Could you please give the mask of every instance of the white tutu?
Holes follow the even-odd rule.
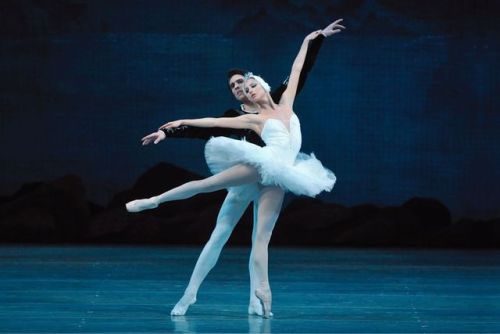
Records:
[[[295,194],[313,197],[323,191],[330,191],[334,186],[336,178],[332,171],[324,167],[320,161],[313,154],[309,155],[299,152],[301,144],[300,122],[294,114],[290,120],[290,132],[280,120],[274,119],[268,119],[264,125],[261,136],[265,143],[266,147],[261,147],[243,140],[237,140],[225,137],[216,137],[209,140],[205,147],[205,157],[211,172],[215,174],[235,165],[240,164],[246,164],[256,167],[261,177],[261,184],[268,186],[278,186]]]

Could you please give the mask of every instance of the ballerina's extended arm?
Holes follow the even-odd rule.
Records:
[[[252,114],[242,115],[243,116],[233,117],[211,118],[191,119],[179,120],[167,123],[167,124],[161,127],[161,129],[177,128],[177,127],[185,125],[190,126],[206,128],[217,127],[225,128],[242,129],[249,129],[254,131],[258,131],[260,122],[262,122],[260,117],[256,115]]]
[[[142,145],[147,145],[153,141],[155,145],[166,138],[165,132],[160,130],[167,130],[176,129],[183,126],[188,126],[202,128],[216,128],[249,129],[257,132],[261,121],[259,122],[260,118],[256,115],[252,114],[246,114],[241,116],[235,117],[207,118],[178,120],[166,123],[159,128],[159,130],[142,138]]]
[[[321,32],[321,30],[317,30],[306,36],[296,57],[292,66],[291,72],[289,78],[288,85],[281,98],[278,104],[285,104],[293,108],[293,104],[297,90],[298,85],[300,76],[304,62],[307,52],[307,47],[310,40],[316,38]]]
[[[281,104],[285,104],[293,108],[293,105],[299,83],[300,76],[304,65],[304,63],[308,49],[308,45],[311,40],[315,39],[318,35],[322,33],[326,36],[330,36],[341,31],[341,29],[345,29],[345,27],[339,24],[343,19],[339,19],[332,23],[324,29],[315,31],[306,36],[296,57],[293,63],[287,87],[282,96],[279,103]]]

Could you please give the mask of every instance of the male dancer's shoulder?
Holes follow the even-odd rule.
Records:
[[[240,116],[244,114],[244,112],[238,109],[232,108],[227,110],[226,110],[222,117],[236,117]]]

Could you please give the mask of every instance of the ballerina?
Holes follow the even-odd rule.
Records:
[[[128,211],[133,212],[156,208],[160,203],[188,198],[200,193],[210,192],[244,184],[257,182],[270,189],[266,192],[270,198],[281,190],[287,190],[300,195],[315,196],[322,191],[331,191],[336,179],[333,173],[322,166],[321,162],[312,155],[299,153],[301,142],[300,122],[293,112],[293,104],[297,88],[299,74],[303,64],[308,42],[321,32],[317,31],[307,35],[294,62],[287,87],[278,104],[274,103],[269,94],[269,87],[261,77],[249,74],[245,81],[245,93],[255,104],[259,110],[259,114],[252,114],[231,118],[208,118],[192,120],[181,120],[168,123],[164,128],[174,128],[185,125],[199,127],[221,127],[252,130],[261,136],[267,146],[262,147],[243,141],[222,137],[213,138],[206,144],[205,155],[209,166],[214,175],[202,180],[192,181],[154,197],[129,202],[126,206]],[[254,260],[256,271],[260,280],[260,287],[254,292],[261,302],[264,310],[264,316],[269,318],[271,307],[271,296],[267,273],[267,256],[263,257],[256,255]],[[281,205],[282,196],[277,201]]]
[[[195,302],[198,291],[202,283],[217,262],[223,247],[229,238],[238,221],[250,203],[253,202],[253,222],[252,245],[254,245],[257,227],[258,200],[262,188],[257,184],[248,184],[242,186],[230,188],[218,213],[215,227],[197,260],[186,288],[183,295],[170,312],[172,316],[185,315],[190,306]],[[246,138],[246,140],[261,146],[265,145],[259,136],[250,130],[211,128],[185,127],[163,129],[150,134],[142,138],[143,145],[156,144],[167,138],[190,138],[209,139],[216,136],[225,136],[235,138]],[[235,117],[248,113],[257,113],[253,104],[245,95],[243,90],[244,76],[248,71],[241,69],[232,69],[227,72],[228,87],[234,98],[241,103],[239,109],[228,109],[222,117]],[[307,80],[308,74],[314,65],[315,60],[325,38],[334,35],[342,18],[326,26],[320,34],[309,43],[299,81],[297,91],[297,96]],[[257,279],[253,265],[254,246],[252,248],[249,259],[250,287],[250,296],[248,308],[248,315],[263,315],[262,308],[259,300],[255,295],[256,283]],[[280,86],[271,92],[273,101],[278,102],[288,83],[288,78]]]

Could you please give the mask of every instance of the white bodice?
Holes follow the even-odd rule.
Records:
[[[298,118],[295,114],[292,114],[289,123],[290,128],[288,129],[281,119],[270,118],[265,121],[261,134],[261,137],[266,144],[267,149],[272,150],[273,154],[276,154],[276,158],[284,159],[287,161],[294,161],[301,148],[301,143],[302,139],[301,135],[300,122]]]

